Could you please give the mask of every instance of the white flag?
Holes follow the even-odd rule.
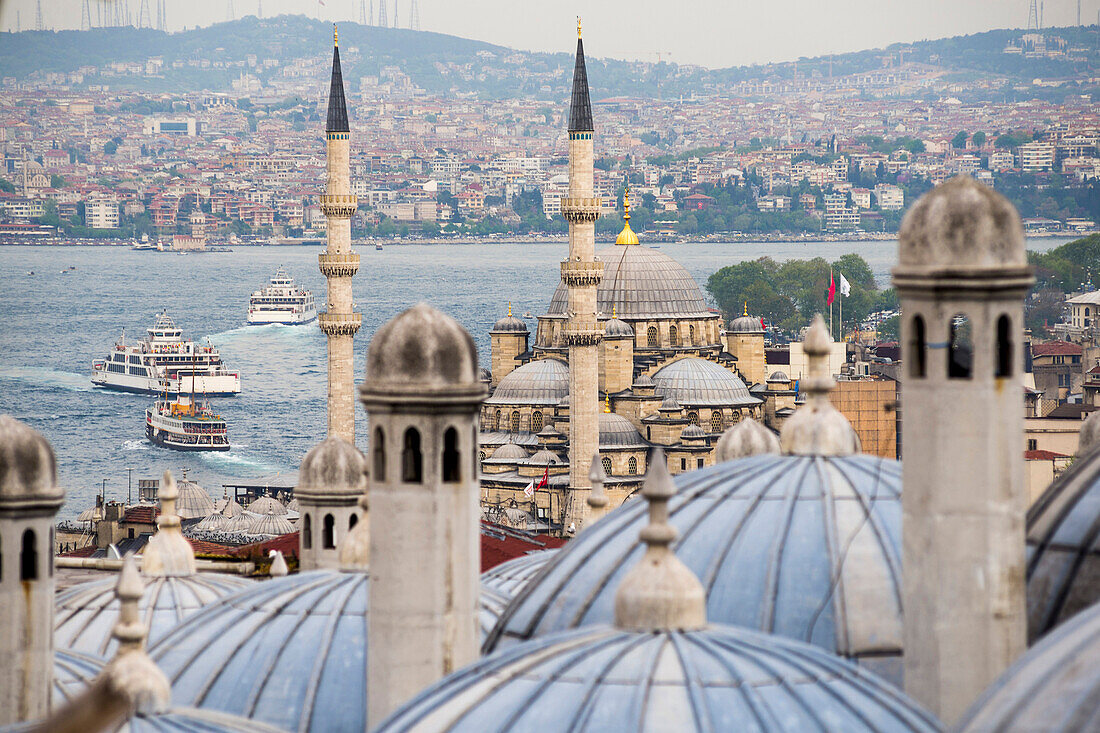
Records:
[[[535,493],[534,481],[532,480],[524,489],[524,495],[529,498],[533,497]]]
[[[851,291],[850,283],[846,279],[842,274],[838,273],[840,278],[839,291],[842,296],[849,296]]]

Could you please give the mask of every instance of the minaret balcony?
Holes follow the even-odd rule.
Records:
[[[603,334],[603,329],[594,317],[572,315],[564,326],[561,333],[564,340],[569,346],[593,346],[598,345]]]
[[[356,274],[360,265],[360,255],[356,253],[330,254],[321,252],[318,256],[320,272],[327,278],[334,277],[350,277]]]
[[[350,218],[354,214],[357,209],[358,204],[356,195],[352,194],[324,194],[320,196],[320,203],[322,212],[328,217]]]
[[[599,218],[601,209],[601,199],[597,197],[572,197],[568,196],[562,198],[560,202],[561,214],[569,221],[574,223],[587,222],[593,222]]]
[[[318,314],[318,323],[320,330],[328,336],[355,335],[361,326],[362,318],[361,313],[330,313],[326,312]]]
[[[568,286],[597,286],[601,280],[605,264],[599,260],[589,262],[566,260],[561,262],[561,281]]]

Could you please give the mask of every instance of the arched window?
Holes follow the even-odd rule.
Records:
[[[690,424],[697,426],[699,425],[699,417],[698,412],[692,411],[687,413],[687,418]]]
[[[483,451],[479,451],[478,456],[479,454],[479,462],[484,461],[486,457],[486,453]]]
[[[531,432],[536,433],[540,432],[543,428],[544,424],[544,417],[542,412],[537,410],[532,413],[531,420]]]
[[[905,356],[910,362],[909,373],[911,377],[917,378],[924,377],[926,372],[926,360],[927,356],[925,326],[923,319],[920,315],[915,315],[910,324],[910,336],[909,354]]]
[[[997,321],[997,356],[995,377],[1008,377],[1012,375],[1013,346],[1011,339],[1011,319],[1006,315],[1001,315]]]
[[[510,424],[510,428],[512,432],[519,432],[520,428],[520,411],[513,411],[511,415]]]
[[[374,432],[373,444],[371,448],[373,459],[372,473],[375,480],[382,482],[386,481],[386,476],[385,437],[383,429],[377,426]]]
[[[675,348],[675,347],[679,346],[678,341],[678,328],[674,325],[669,325],[669,332],[670,346]]]
[[[455,483],[460,481],[460,453],[458,447],[457,429],[450,427],[444,432],[444,446],[442,458],[442,479],[444,482]]]
[[[720,433],[724,428],[724,423],[722,414],[718,411],[712,411],[710,419],[710,429],[712,433]]]
[[[689,325],[689,338],[691,345],[695,345],[696,341],[696,331],[694,325]]]
[[[601,462],[603,470],[606,475],[610,476],[612,472],[612,463],[610,458],[606,456],[601,457]]]
[[[325,514],[323,521],[323,534],[322,545],[324,549],[335,549],[336,545],[335,540],[335,522],[332,514]]]
[[[1090,316],[1090,309],[1087,305],[1084,309],[1084,315],[1087,316],[1085,317]]]
[[[633,475],[638,475],[638,462],[636,457],[632,456],[628,460],[628,474]]]
[[[311,549],[312,545],[312,527],[311,516],[308,512],[303,518],[302,537],[302,543],[303,549]]]
[[[422,483],[422,462],[421,441],[419,433],[416,429],[409,427],[404,434],[404,442],[402,454],[402,481],[409,483]]]
[[[33,529],[28,529],[23,532],[20,560],[20,579],[24,581],[38,580],[38,552],[36,546],[36,538]]]
[[[951,319],[949,331],[948,377],[958,379],[970,379],[972,372],[973,348],[972,330],[970,322],[965,314],[957,314]]]
[[[353,529],[357,524],[359,520],[358,515],[353,513],[349,516],[348,529],[349,531]]]
[[[502,414],[500,409],[497,409],[495,413],[495,420],[493,424],[493,430],[499,431],[501,427],[501,422]]]
[[[656,326],[650,326],[647,330],[647,341],[648,347],[653,348],[658,347],[658,331]]]

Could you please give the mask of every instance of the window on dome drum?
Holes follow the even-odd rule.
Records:
[[[606,475],[610,476],[612,472],[612,463],[610,458],[604,455],[601,460],[602,467]]]
[[[685,458],[681,458],[681,471],[686,471],[687,469],[687,459]]]
[[[703,468],[704,466],[704,459],[702,458],[698,458],[697,461],[697,467],[699,468]]]
[[[32,529],[28,529],[23,532],[20,559],[20,580],[25,581],[38,580],[38,556],[35,533]]]
[[[501,427],[501,421],[502,415],[501,410],[497,409],[495,413],[495,420],[493,424],[493,430],[499,431]]]
[[[973,347],[972,328],[966,315],[961,313],[953,316],[950,323],[949,334],[948,377],[955,379],[970,379],[972,374]]]
[[[511,415],[510,423],[510,427],[512,432],[519,432],[520,428],[520,415],[519,411],[513,411]]]
[[[372,474],[372,478],[378,481],[386,481],[386,461],[384,443],[385,440],[383,428],[377,427],[374,432],[372,451],[373,461]]]
[[[323,549],[335,549],[335,529],[334,531],[335,521],[332,514],[325,514],[323,521],[323,534],[322,543]]]
[[[421,449],[421,441],[419,432],[414,428],[409,427],[404,434],[404,445],[402,455],[402,481],[409,483],[422,483],[422,467],[423,461]]]
[[[303,518],[302,541],[303,549],[311,549],[312,545],[312,528],[311,515],[307,513]]]
[[[479,454],[479,461],[484,461],[486,457],[486,455],[484,451],[479,451],[478,456]]]
[[[458,441],[457,430],[451,426],[445,431],[444,438],[444,446],[442,458],[442,481],[449,483],[456,483],[460,481],[460,454],[458,448]]]
[[[1011,339],[1011,319],[1006,315],[1001,315],[997,321],[997,348],[996,377],[1008,377],[1012,375],[1013,345]]]
[[[690,424],[697,426],[699,425],[699,416],[697,412],[692,411],[687,414],[687,418]]]
[[[533,411],[531,419],[531,432],[536,433],[540,432],[542,430],[544,422],[544,417],[542,411]]]
[[[670,346],[674,348],[678,346],[678,331],[676,326],[670,324],[669,329],[669,334]]]
[[[658,346],[658,329],[654,326],[650,326],[647,330],[647,347],[654,348]]]
[[[349,531],[353,529],[357,524],[359,520],[359,516],[353,513],[349,516],[349,520],[348,529]]]
[[[917,378],[924,377],[926,372],[926,359],[927,355],[925,327],[924,320],[920,315],[915,315],[910,324],[910,352],[907,356],[910,362],[909,373],[910,377]]]
[[[724,425],[722,414],[717,411],[711,413],[710,422],[710,429],[712,433],[718,433],[722,432]]]
[[[628,475],[637,475],[638,471],[638,462],[636,457],[632,456],[628,459]]]
[[[694,325],[689,325],[689,340],[693,346],[696,342],[696,333]]]

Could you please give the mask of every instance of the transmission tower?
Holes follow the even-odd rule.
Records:
[[[40,31],[44,30],[43,23],[41,3],[41,0],[37,0],[36,5],[36,30]]]
[[[418,0],[411,0],[410,12],[409,29],[416,31],[421,31]]]
[[[262,18],[263,16],[262,4],[262,0],[257,0],[257,18]]]
[[[235,20],[235,16],[233,4],[232,0],[227,0],[227,20],[231,22]]]
[[[137,22],[137,28],[152,28],[152,22],[149,4],[149,0],[140,0]]]
[[[396,29],[399,27],[399,21],[398,23],[399,15],[399,0],[394,0],[393,19],[393,28]]]
[[[91,30],[91,14],[89,0],[83,0],[82,4],[81,19],[81,30]]]
[[[158,16],[158,31],[167,32],[166,5],[166,0],[158,0],[158,8],[157,12]]]
[[[379,6],[378,25],[385,28],[388,24],[387,19],[387,9],[386,0],[379,0]]]
[[[1038,30],[1039,28],[1038,0],[1030,0],[1027,24],[1027,30]]]

